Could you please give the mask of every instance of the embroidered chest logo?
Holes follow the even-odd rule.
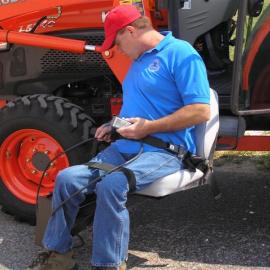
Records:
[[[156,72],[159,71],[160,67],[160,63],[159,59],[155,59],[148,67],[148,70],[152,72]]]

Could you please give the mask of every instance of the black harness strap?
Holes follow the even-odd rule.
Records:
[[[193,155],[188,151],[183,157],[182,161],[184,166],[184,168],[188,169],[192,172],[195,172],[197,168],[198,169],[200,170],[204,173],[206,173],[209,167],[209,163],[207,159],[204,159],[199,156]]]
[[[121,171],[126,177],[128,181],[129,187],[129,192],[134,192],[136,189],[136,179],[134,174],[131,170],[124,167],[122,167],[116,170],[117,171]],[[112,165],[107,163],[89,162],[88,163],[84,164],[88,166],[88,168],[93,168],[102,170],[108,172],[113,172],[115,167],[115,166]]]
[[[148,136],[140,140],[144,143],[163,149],[164,149],[176,155],[180,158],[181,158],[185,169],[187,169],[195,173],[196,169],[196,168],[204,172],[205,173],[209,167],[208,160],[202,158],[202,157],[194,155],[190,152],[185,149],[182,145],[177,145],[166,142],[158,138],[152,136]]]
[[[158,148],[166,150],[175,155],[179,158],[181,158],[185,169],[187,169],[191,171],[191,172],[195,172],[197,168],[198,169],[205,173],[208,169],[209,168],[209,164],[208,160],[201,157],[193,154],[189,151],[186,150],[184,146],[180,145],[178,145],[163,141],[163,140],[156,137],[152,136],[149,135],[137,141],[151,145]],[[115,132],[114,132],[114,139],[119,139],[121,138],[126,139],[117,133]]]

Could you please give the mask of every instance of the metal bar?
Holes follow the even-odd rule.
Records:
[[[239,114],[239,101],[240,83],[242,67],[242,51],[244,39],[244,35],[245,19],[247,8],[247,0],[241,0],[240,3],[238,11],[238,15],[236,32],[236,36],[237,38],[235,52],[234,57],[233,78],[232,84],[231,105],[231,110],[234,114],[238,115],[242,115],[243,114]]]
[[[239,98],[240,88],[242,69],[242,53],[244,41],[245,17],[246,19],[247,9],[247,0],[242,0],[239,5],[238,14],[236,34],[237,38],[234,60],[233,74],[232,89],[231,100],[230,105],[232,113],[239,116],[252,115],[256,115],[269,114],[270,112],[270,108],[268,109],[246,110],[240,110],[239,105]]]
[[[179,9],[180,7],[179,0],[170,0],[169,2],[168,0],[169,15],[170,13],[169,20],[169,28],[172,32],[175,38],[180,38],[180,29],[179,25],[180,21],[179,16]]]
[[[92,45],[86,45],[85,47],[85,51],[96,51],[96,46]]]
[[[242,116],[249,115],[257,115],[270,114],[270,109],[262,109],[258,110],[238,110],[237,113],[239,114],[236,114]]]
[[[240,151],[270,151],[270,136],[243,136],[239,138],[233,137],[222,137],[218,139],[217,147],[219,148],[218,145],[222,145],[227,146],[229,150]],[[221,147],[219,150],[226,150],[226,149]]]

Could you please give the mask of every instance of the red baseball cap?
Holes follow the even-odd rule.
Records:
[[[105,39],[101,47],[101,51],[105,51],[113,47],[114,42],[118,31],[136,20],[142,16],[141,14],[135,6],[124,4],[126,5],[120,5],[114,8],[110,11],[107,13],[104,24],[105,35]]]

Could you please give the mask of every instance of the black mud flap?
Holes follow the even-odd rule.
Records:
[[[39,197],[37,206],[36,211],[36,223],[35,244],[43,248],[42,241],[47,224],[50,217],[52,213],[52,196],[47,197]],[[91,225],[93,220],[96,204],[96,196],[93,194],[89,194],[81,205],[77,216],[76,221],[71,231],[71,235],[75,236],[79,234],[83,230],[87,228],[87,226]]]
[[[43,236],[50,217],[52,213],[52,196],[48,196],[50,197],[40,197],[38,198],[38,202],[36,210],[36,227],[35,244],[39,246],[43,247],[42,242]]]

